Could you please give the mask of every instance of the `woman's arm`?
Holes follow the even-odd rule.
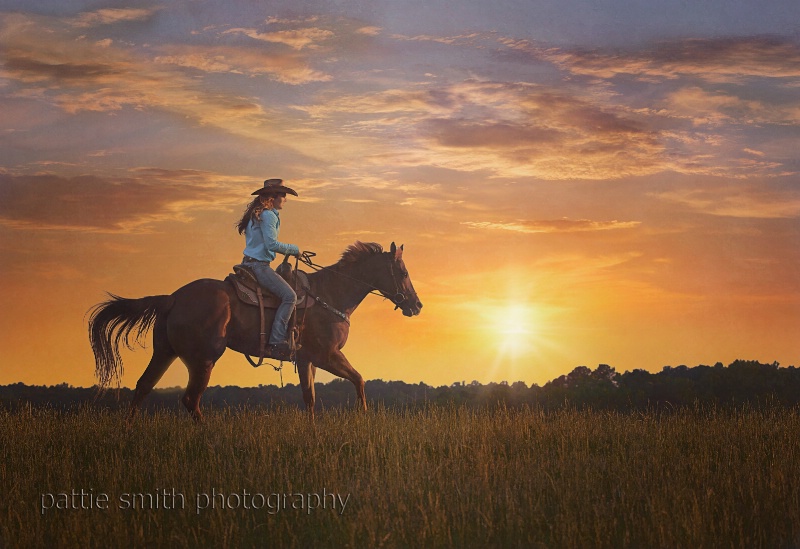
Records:
[[[299,249],[296,245],[284,243],[277,241],[279,222],[277,215],[270,210],[264,210],[261,215],[261,220],[260,227],[267,249],[274,253],[280,253],[286,255],[299,255]]]

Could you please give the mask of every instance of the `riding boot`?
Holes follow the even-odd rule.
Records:
[[[297,349],[292,349],[288,341],[276,344],[270,344],[267,348],[267,356],[280,361],[291,361]]]

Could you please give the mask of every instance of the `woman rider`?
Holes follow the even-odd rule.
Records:
[[[270,262],[274,260],[277,253],[299,256],[299,249],[296,245],[279,242],[278,235],[280,224],[279,212],[287,200],[286,194],[298,195],[293,189],[283,186],[281,179],[269,179],[264,182],[264,186],[251,194],[257,195],[248,206],[237,226],[238,232],[245,235],[246,244],[243,261],[255,274],[259,283],[281,300],[271,330],[267,355],[277,360],[290,360],[294,350],[288,342],[288,323],[295,306],[297,298],[295,292],[287,282],[270,267]]]

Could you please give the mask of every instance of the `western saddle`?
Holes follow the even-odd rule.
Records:
[[[266,309],[277,309],[282,301],[278,297],[259,284],[255,275],[247,264],[239,264],[232,267],[234,272],[224,279],[232,285],[239,300],[246,305],[259,307],[260,320],[259,355],[258,363],[254,362],[249,355],[245,354],[250,364],[256,367],[261,365],[266,355],[267,339],[269,332],[266,325]],[[307,273],[299,270],[293,270],[289,264],[288,255],[275,271],[297,292],[297,301],[295,309],[290,318],[288,329],[289,343],[294,352],[299,349],[299,331],[296,325],[297,310],[313,306],[316,300],[309,295],[309,282]]]

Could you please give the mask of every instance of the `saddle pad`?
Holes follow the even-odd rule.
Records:
[[[232,273],[227,276],[225,280],[232,284],[240,301],[249,305],[258,306],[258,300],[256,290],[255,282],[246,275],[241,275]],[[300,281],[298,291],[298,298],[296,307],[300,309],[312,306],[315,302],[301,287],[308,287],[308,281],[306,273],[300,271]],[[262,287],[262,292],[263,304],[265,308],[273,309],[277,309],[282,300]]]

